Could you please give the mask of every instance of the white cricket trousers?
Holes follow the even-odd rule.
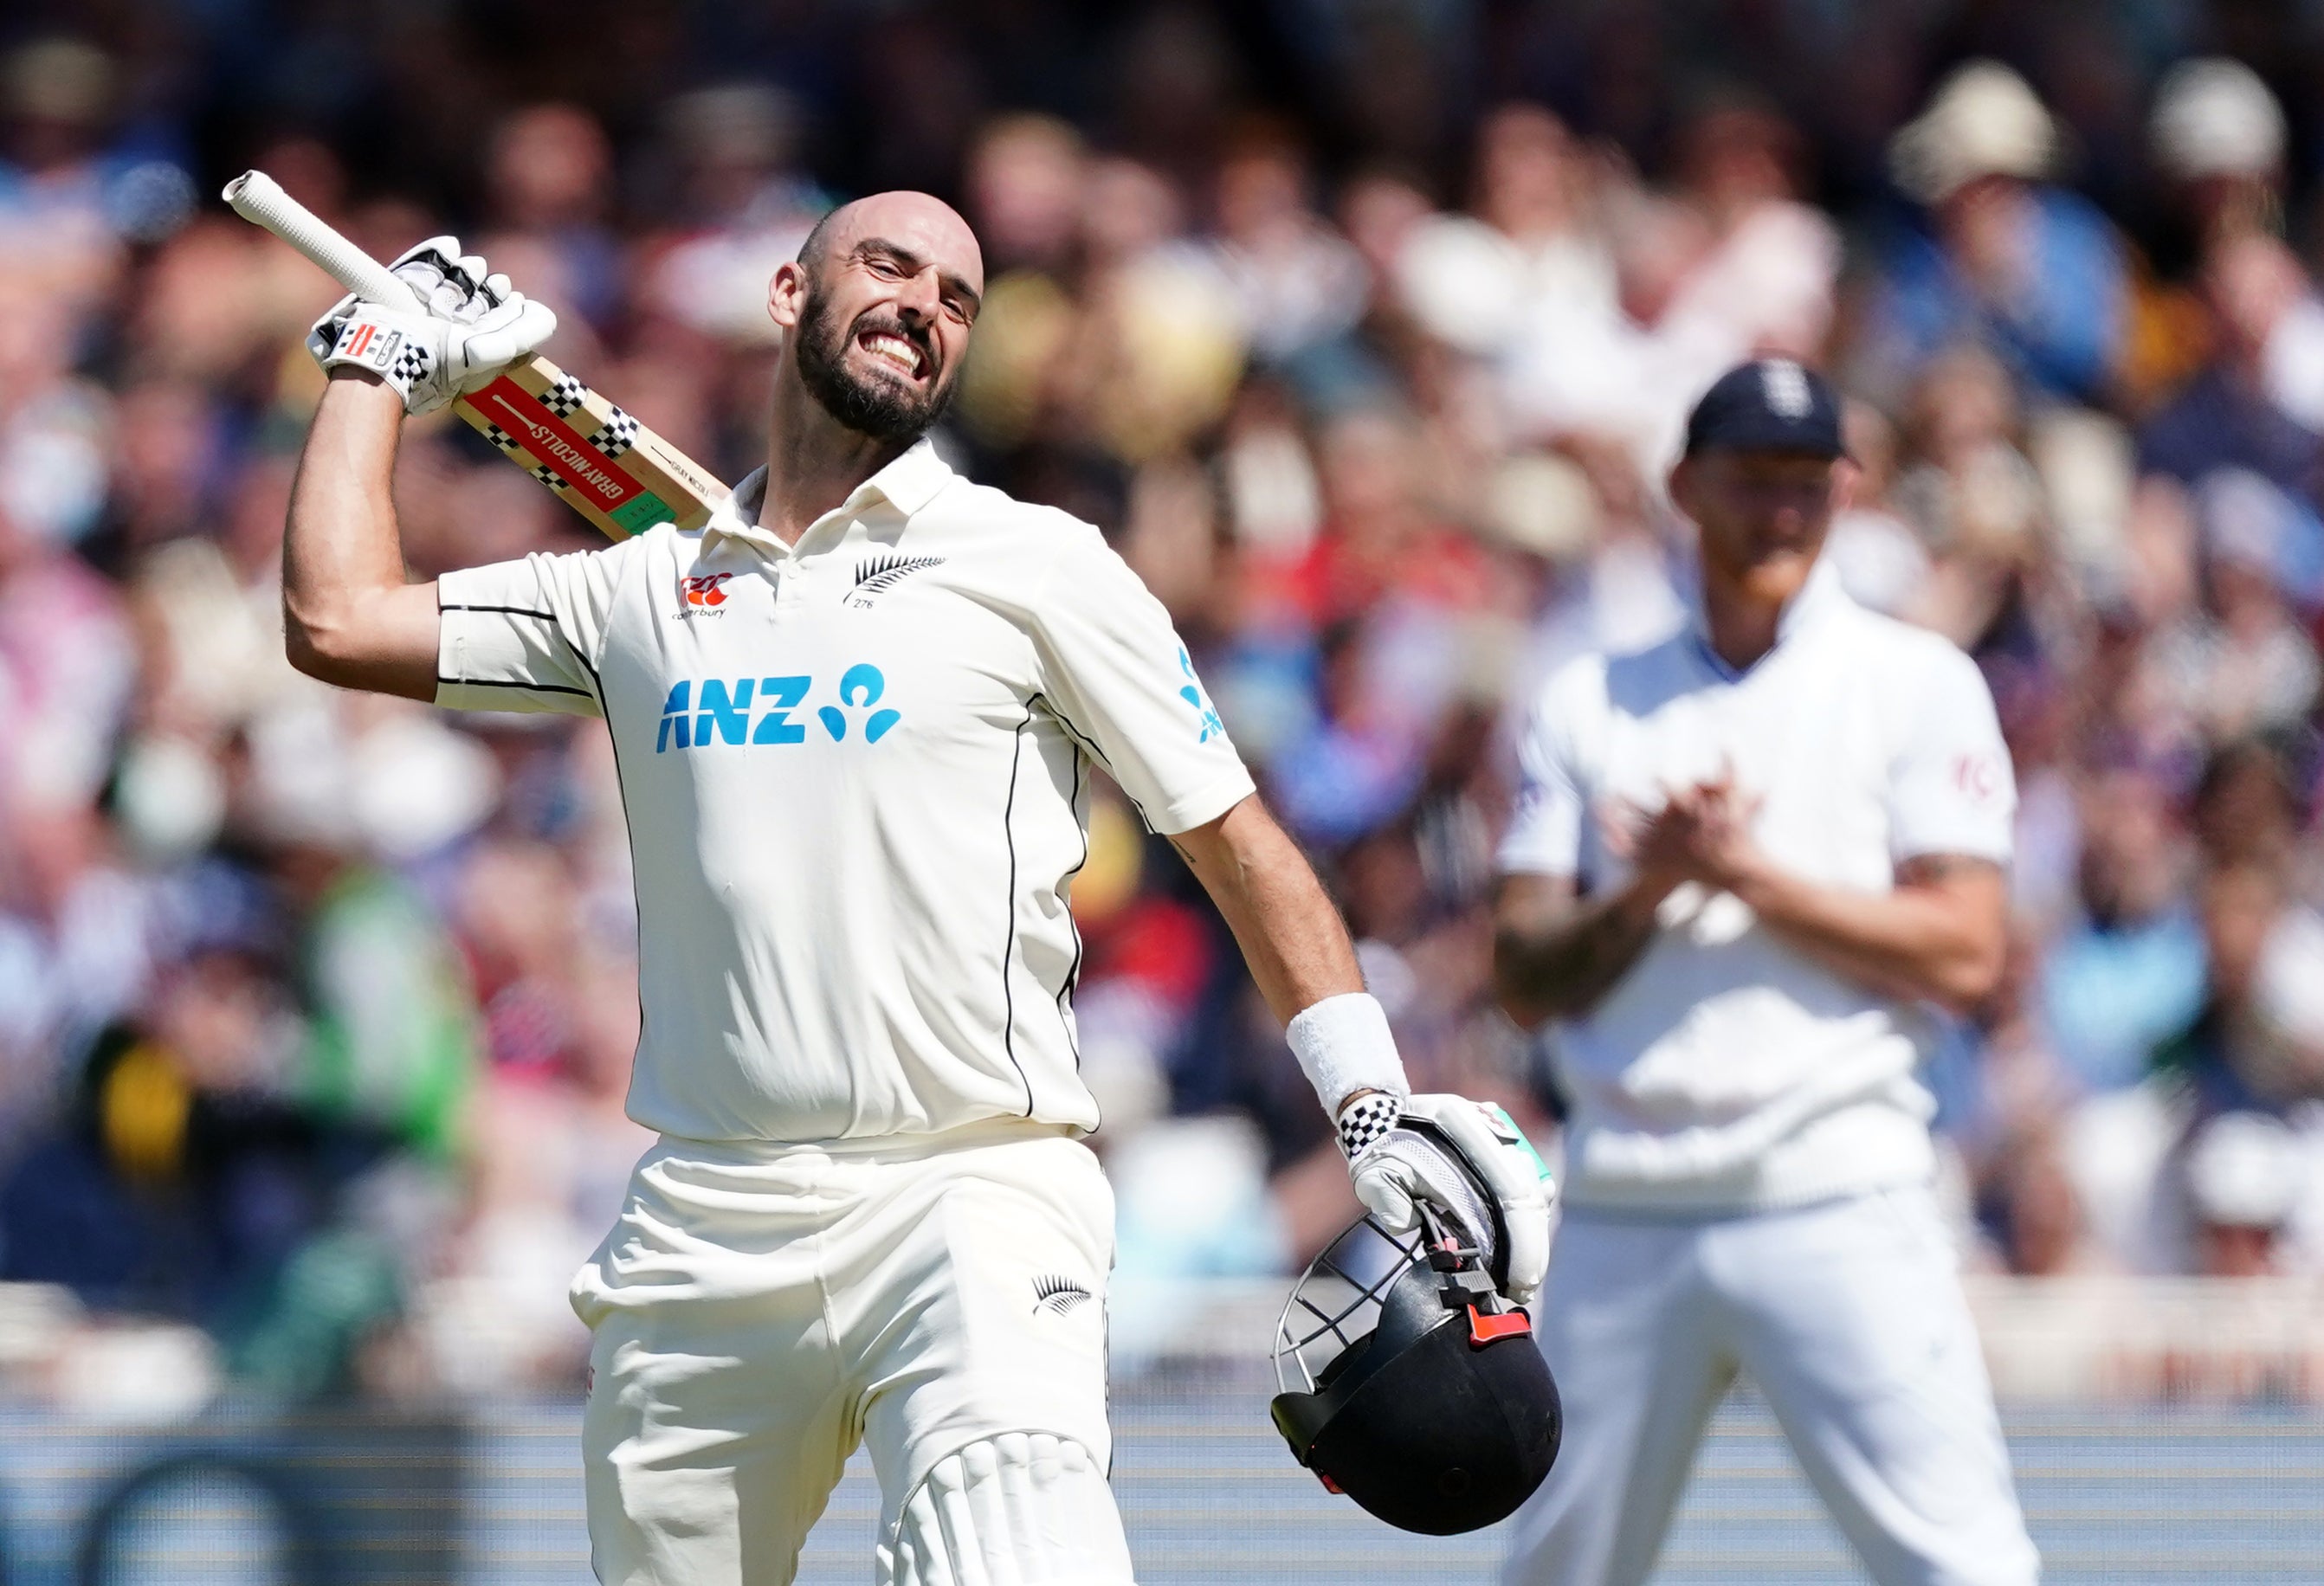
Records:
[[[1880,1586],[2031,1586],[2039,1561],[2024,1525],[1978,1339],[1959,1283],[1955,1257],[1931,1194],[1914,1188],[1870,1193],[1789,1211],[1692,1220],[1569,1210],[1558,1231],[1539,1314],[1539,1336],[1563,1399],[1562,1452],[1544,1486],[1519,1513],[1505,1586],[1633,1586],[1648,1579],[1710,1415],[1739,1371],[1763,1393],[1815,1489]]]
[[[583,1441],[593,1564],[605,1586],[787,1586],[805,1539],[859,1442],[868,1444],[883,1495],[877,1577],[882,1582],[1129,1581],[1120,1524],[1106,1486],[1105,1286],[1112,1258],[1112,1196],[1092,1152],[1060,1130],[1004,1121],[929,1138],[799,1145],[710,1143],[665,1138],[639,1162],[622,1217],[573,1283],[573,1306],[594,1333]]]

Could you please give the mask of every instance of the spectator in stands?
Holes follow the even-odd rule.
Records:
[[[2217,469],[2247,470],[2310,506],[2324,498],[2324,312],[2298,259],[2279,238],[2255,231],[2221,235],[2205,254],[2201,281],[2213,329],[2213,354],[2188,384],[2146,423],[2139,436],[2144,468],[2192,484]]]
[[[1405,306],[1424,330],[1464,353],[1517,370],[1540,369],[1517,379],[1553,382],[1561,359],[1567,367],[1567,395],[1545,386],[1524,400],[1536,423],[1547,429],[1575,429],[1591,420],[1586,392],[1622,376],[1594,363],[1607,355],[1619,327],[1618,277],[1597,211],[1597,180],[1582,151],[1561,119],[1537,105],[1517,102],[1490,111],[1477,131],[1469,213],[1432,216],[1411,229],[1396,262],[1397,283]]]
[[[2282,1121],[2263,1113],[2227,1112],[2211,1118],[2196,1130],[2187,1147],[2184,1167],[2185,1193],[2195,1231],[2194,1270],[2208,1277],[2243,1278],[2277,1275],[2283,1270],[2285,1232],[2301,1205],[2306,1167],[2297,1138]]]
[[[1353,249],[1314,207],[1314,173],[1301,137],[1288,126],[1255,122],[1243,129],[1221,160],[1215,181],[1213,258],[1241,315],[1244,337],[1262,359],[1281,365],[1350,330],[1365,300],[1363,265]]]
[[[2119,244],[2107,219],[2085,199],[2051,182],[2061,164],[2059,129],[2024,79],[1999,62],[1978,60],[1948,77],[1922,116],[1899,132],[1891,146],[1892,172],[1900,189],[1924,207],[1925,227],[1904,234],[1884,254],[1874,302],[1868,375],[1876,393],[1893,393],[1913,368],[1950,346],[1967,341],[1992,351],[2031,392],[2083,401],[2101,397],[2120,350],[2126,290]]]
[[[496,267],[540,283],[536,290],[602,328],[619,309],[622,285],[618,244],[605,225],[604,210],[613,190],[611,151],[604,129],[589,113],[572,105],[553,103],[529,106],[505,118],[494,131],[485,155],[493,227],[477,244]]]
[[[1770,106],[1752,100],[1715,101],[1686,121],[1678,133],[1677,185],[1672,198],[1690,240],[1673,247],[1667,232],[1658,255],[1625,257],[1625,297],[1633,316],[1652,329],[1654,380],[1672,392],[1664,441],[1674,446],[1689,399],[1734,364],[1754,355],[1778,355],[1821,364],[1832,319],[1841,248],[1837,229],[1821,212],[1803,202],[1799,132]]]
[[[2173,197],[2191,222],[2197,238],[2207,241],[2246,234],[2281,235],[2284,221],[2286,124],[2281,106],[2264,80],[2243,61],[2213,56],[2181,61],[2165,73],[2156,91],[2149,128],[2157,166],[2175,189]]]
[[[2187,859],[2167,788],[2152,769],[2121,765],[2092,775],[2080,800],[2080,916],[2050,946],[2042,977],[2041,1003],[2049,1041],[2080,1084],[2097,1091],[2127,1086],[2142,1077],[2152,1047],[2191,1018],[2202,1000],[2204,952],[2200,933],[2185,895]]]

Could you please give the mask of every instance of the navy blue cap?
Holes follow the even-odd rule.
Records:
[[[1699,401],[1687,420],[1684,451],[1689,456],[1706,449],[1777,450],[1840,457],[1847,455],[1841,427],[1841,405],[1837,390],[1819,373],[1786,358],[1764,358],[1741,364],[1720,378]]]

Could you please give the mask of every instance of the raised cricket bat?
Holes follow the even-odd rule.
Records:
[[[456,399],[453,410],[512,459],[526,468],[609,537],[619,540],[672,521],[682,530],[697,529],[730,493],[727,486],[603,395],[540,355],[511,364],[487,385]],[[251,170],[228,183],[221,196],[235,212],[286,242],[349,290],[365,300],[395,307],[418,306],[415,290],[294,199],[263,172]]]

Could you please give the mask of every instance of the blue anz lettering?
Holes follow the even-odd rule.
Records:
[[[753,678],[737,679],[731,698],[725,682],[715,678],[703,681],[695,733],[696,742],[706,747],[712,741],[713,725],[728,744],[742,744],[745,740],[749,710],[755,686]]]
[[[802,675],[757,678],[687,679],[673,683],[661,710],[655,753],[707,748],[719,744],[777,746],[804,742],[808,735],[803,723],[793,720],[793,714],[804,708],[814,686],[813,677]],[[837,705],[823,705],[813,713],[833,742],[848,738],[851,720],[861,715],[862,742],[876,744],[899,723],[902,713],[892,707],[875,708],[886,691],[886,679],[879,668],[865,662],[848,669],[839,679]],[[759,712],[754,724],[752,717],[754,703]]]
[[[663,708],[657,741],[657,754],[664,752],[669,745],[674,723],[677,747],[684,751],[691,746],[689,709],[691,694],[691,681],[680,680],[673,686]]]
[[[779,744],[802,742],[806,738],[805,727],[788,722],[788,713],[802,704],[813,680],[809,676],[764,678],[761,681],[761,704],[769,708],[759,723],[752,740],[753,744]]]

